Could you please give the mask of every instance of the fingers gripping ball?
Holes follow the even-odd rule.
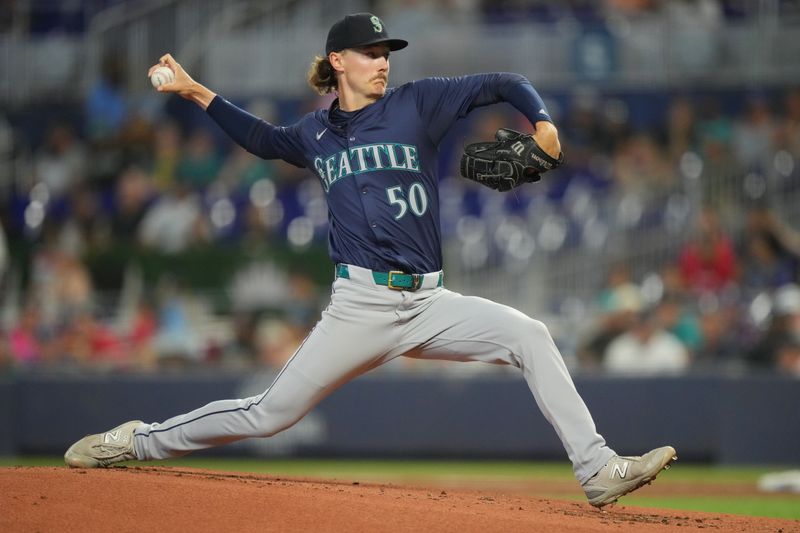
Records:
[[[507,191],[524,183],[539,181],[543,173],[558,167],[563,163],[563,154],[559,154],[558,159],[552,157],[543,150],[531,135],[525,134],[506,128],[501,128],[496,133],[496,141],[475,143],[467,146],[461,160],[460,169],[462,176],[499,191]]]
[[[171,83],[175,80],[175,75],[173,71],[168,67],[164,66],[160,66],[155,69],[152,73],[150,77],[151,83],[155,89],[164,84]]]

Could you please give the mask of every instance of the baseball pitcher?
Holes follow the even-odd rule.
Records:
[[[535,132],[531,135],[501,128],[494,140],[468,146],[461,159],[462,176],[503,192],[533,181],[563,163],[558,134],[542,100],[525,77],[504,72],[451,78],[429,78],[389,88],[390,54],[409,45],[405,40],[390,38],[383,20],[367,12],[345,16],[330,28],[323,55],[313,61],[308,82],[320,94],[334,92],[338,98],[328,108],[309,113],[293,125],[274,126],[238,108],[191,78],[173,57],[166,53],[150,71],[166,66],[174,72],[174,81],[157,86],[160,92],[175,93],[198,104],[236,142],[258,157],[283,160],[316,173],[327,197],[329,217],[329,252],[336,269],[331,298],[319,321],[264,393],[248,398],[217,401],[159,423],[127,422],[109,431],[81,439],[66,451],[65,462],[72,467],[105,467],[120,461],[165,459],[251,437],[269,437],[293,425],[337,387],[399,356],[513,365],[521,370],[538,406],[558,434],[590,503],[600,508],[652,480],[676,458],[674,448],[666,446],[635,457],[618,457],[598,432],[545,325],[506,305],[449,291],[443,282],[437,162],[439,144],[455,121],[479,107],[506,101],[526,116]]]

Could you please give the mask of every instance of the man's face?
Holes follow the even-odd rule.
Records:
[[[377,99],[383,96],[388,85],[389,61],[390,50],[387,44],[380,43],[360,48],[347,49],[340,53],[340,60],[343,74],[339,81],[345,83],[355,92],[371,98]]]

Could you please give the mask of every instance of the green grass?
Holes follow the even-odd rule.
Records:
[[[527,479],[566,482],[574,482],[569,464],[565,462],[553,463],[498,461],[344,460],[266,460],[193,457],[152,463],[135,463],[139,465],[153,465],[268,474],[272,475],[398,483],[410,480],[417,482],[463,482],[474,487],[481,482],[523,482]],[[625,504],[653,508],[664,508],[770,517],[800,520],[800,495],[774,494],[758,495],[754,493],[745,495],[716,494],[640,497],[632,494],[624,499]],[[754,486],[759,476],[782,468],[752,467],[720,467],[684,464],[679,464],[657,480],[659,485],[676,485],[698,487],[724,484]],[[0,466],[63,466],[61,458],[41,457],[23,457],[19,458],[0,458]],[[551,494],[555,498],[581,500],[582,496],[575,481],[575,494]]]
[[[625,497],[625,504],[646,507],[709,512],[789,519],[800,520],[800,497],[789,495],[768,495],[762,496],[699,496],[638,498],[634,496]]]

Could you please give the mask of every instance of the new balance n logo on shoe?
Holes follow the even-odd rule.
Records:
[[[104,438],[104,443],[116,443],[120,441],[120,437],[121,437],[119,429],[114,431],[105,433]]]
[[[621,464],[618,463],[614,465],[610,476],[610,480],[614,478],[615,474],[621,479],[625,478],[627,473],[629,462],[625,462]]]

